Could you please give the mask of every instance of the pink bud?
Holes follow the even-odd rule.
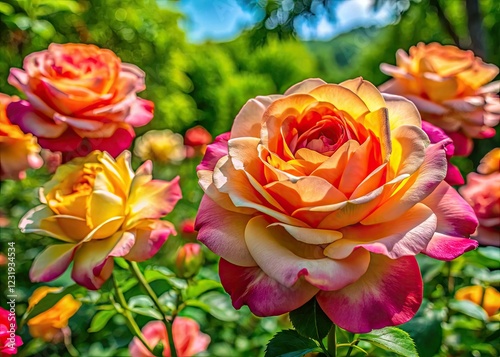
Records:
[[[197,274],[202,265],[204,260],[200,245],[195,243],[187,243],[179,249],[177,253],[176,262],[176,267],[178,276],[185,278],[189,278]]]

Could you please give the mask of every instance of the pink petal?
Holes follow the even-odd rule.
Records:
[[[437,220],[435,214],[426,206],[419,203],[410,209],[397,219],[393,221],[372,225],[362,225],[358,224],[339,229],[343,234],[343,239],[335,241],[325,248],[324,254],[337,260],[347,257],[358,247],[362,247],[367,250],[374,253],[386,255],[392,259],[396,259],[405,256],[412,256],[418,254],[426,247],[433,236],[436,228]]]
[[[41,115],[37,113],[29,102],[22,100],[15,102],[11,102],[7,107],[7,116],[13,124],[15,124],[19,126],[23,132],[32,134],[38,137],[56,138],[63,134],[63,132],[67,129],[67,125],[61,122],[56,123],[50,118]]]
[[[238,309],[244,305],[248,305],[251,311],[258,316],[267,316],[280,315],[294,310],[303,305],[313,297],[319,290],[312,286],[302,279],[298,280],[292,287],[286,287],[268,276],[258,267],[241,267],[230,263],[221,258],[219,265],[219,273],[222,284],[231,297],[233,302],[233,306]]]
[[[131,127],[126,128],[120,127],[115,131],[111,137],[105,138],[89,138],[88,140],[90,148],[90,152],[96,150],[105,151],[109,153],[112,157],[116,157],[126,150],[131,146],[135,133]],[[86,154],[80,156],[86,156]]]
[[[138,227],[131,232],[135,235],[135,244],[130,250],[128,254],[123,257],[130,261],[136,261],[140,262],[149,259],[155,255],[163,245],[171,234],[175,235],[176,233],[173,225],[169,222],[157,220],[153,225],[151,230]]]
[[[153,118],[154,104],[153,102],[139,98],[137,98],[133,103],[130,108],[129,114],[124,121],[129,124],[135,127],[142,126],[148,124],[151,120]]]
[[[197,167],[197,171],[202,170],[213,170],[216,164],[220,158],[228,154],[228,141],[230,137],[230,132],[226,132],[217,136],[212,144],[208,145],[203,159]]]
[[[436,233],[423,252],[425,254],[433,258],[445,261],[449,261],[454,259],[468,251],[475,249],[478,245],[477,241],[473,239],[463,238],[459,238],[439,233]]]
[[[72,279],[77,283],[91,290],[97,290],[110,276],[112,269],[113,259],[108,259],[112,257],[122,257],[128,254],[135,242],[135,236],[129,232],[118,232],[109,238],[90,241],[82,244],[75,254],[74,260],[74,264],[72,272]]]
[[[381,255],[372,254],[370,264],[366,273],[356,282],[338,291],[325,292],[321,291],[317,296],[317,300],[322,309],[336,325],[354,333],[365,333],[375,329],[402,324],[408,321],[415,315],[422,301],[423,285],[418,265],[414,257],[404,257],[394,260]]]
[[[75,244],[59,244],[50,246],[37,256],[34,261],[30,270],[30,280],[33,282],[45,282],[53,280],[61,275],[67,269],[73,258],[77,245]]]
[[[218,205],[207,196],[205,195],[202,199],[196,219],[195,228],[198,232],[197,238],[215,253],[231,263],[246,267],[256,265],[255,261],[250,254],[246,245],[244,238],[245,227],[252,216],[225,210]]]

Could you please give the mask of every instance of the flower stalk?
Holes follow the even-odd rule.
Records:
[[[137,279],[139,283],[146,291],[154,303],[159,312],[162,314],[164,323],[166,327],[169,343],[171,354],[172,357],[177,357],[177,354],[173,338],[172,325],[173,321],[171,322],[165,314],[157,296],[145,278],[136,262],[130,262],[131,271]]]
[[[333,324],[328,334],[327,338],[328,344],[327,348],[329,353],[331,357],[336,357],[337,355],[337,345],[336,330],[336,326],[337,325]]]
[[[127,325],[134,336],[136,336],[149,351],[153,354],[153,348],[148,344],[141,331],[139,327],[133,317],[131,313],[125,298],[117,282],[116,278],[114,274],[112,274],[112,279],[113,285],[116,295],[118,302],[121,308],[116,310],[125,317]]]

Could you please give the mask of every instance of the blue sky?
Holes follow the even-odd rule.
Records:
[[[177,8],[186,15],[186,20],[182,21],[180,25],[186,31],[188,38],[191,42],[198,43],[208,40],[219,41],[227,41],[235,38],[244,30],[250,28],[260,20],[261,12],[242,8],[237,0],[181,0],[175,3]],[[336,22],[331,22],[325,14],[319,16],[319,20],[313,24],[303,20],[297,21],[296,26],[299,37],[303,40],[328,40],[339,34],[361,26],[369,26],[373,25],[384,26],[394,21],[396,9],[387,3],[375,12],[371,8],[372,0],[345,0],[336,5]],[[160,4],[166,0],[157,0]],[[399,6],[406,1],[400,1]]]

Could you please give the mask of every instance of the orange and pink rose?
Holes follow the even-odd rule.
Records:
[[[445,130],[448,135],[454,140],[457,155],[467,155],[471,152],[473,144],[471,138],[488,138],[496,135],[493,127],[497,125],[500,119],[500,101],[497,94],[500,90],[500,82],[487,83],[493,80],[499,71],[497,66],[485,63],[471,51],[464,51],[454,46],[444,46],[438,43],[424,44],[420,43],[416,46],[411,47],[408,54],[403,50],[398,50],[396,54],[396,66],[385,64],[380,65],[382,72],[394,77],[380,87],[382,92],[401,95],[411,100],[417,107],[422,115],[422,119]]]
[[[51,44],[47,50],[33,53],[24,58],[23,69],[11,69],[8,82],[26,94],[27,100],[13,103],[7,109],[12,122],[20,126],[22,130],[38,137],[41,146],[50,150],[63,152],[65,161],[76,156],[84,156],[94,150],[108,151],[114,158],[129,147],[135,135],[133,127],[146,125],[153,118],[153,103],[137,97],[136,93],[145,89],[144,72],[132,64],[123,63],[112,51],[85,44]]]
[[[199,182],[204,192],[196,223],[199,240],[221,257],[219,269],[222,284],[231,296],[235,308],[248,305],[253,313],[259,316],[279,315],[294,310],[314,298],[334,323],[347,330],[360,333],[406,322],[414,316],[422,301],[422,279],[415,255],[423,253],[436,259],[450,260],[477,246],[477,241],[468,238],[477,227],[477,220],[471,208],[444,179],[447,173],[446,147],[452,142],[448,139],[432,144],[422,128],[420,116],[414,104],[402,97],[381,93],[370,83],[359,78],[339,84],[328,84],[319,79],[310,79],[293,86],[282,95],[262,96],[249,100],[236,117],[230,132],[218,136],[208,148],[198,170]]]

